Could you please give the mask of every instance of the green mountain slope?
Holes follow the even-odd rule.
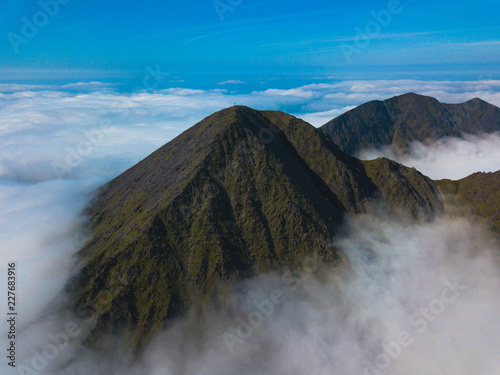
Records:
[[[381,101],[370,101],[330,121],[319,129],[329,136],[344,152],[353,155],[363,149],[374,147],[390,146],[396,152],[404,152],[412,141],[428,141],[437,140],[444,137],[462,137],[466,134],[479,134],[500,131],[500,109],[486,102],[476,98],[460,104],[444,104],[433,98],[410,93]]]
[[[362,161],[345,153],[330,139],[311,125],[290,115],[275,111],[262,112],[277,126],[283,130],[300,155],[327,184],[330,189],[340,201],[346,211],[352,213],[369,212],[373,211],[374,198],[382,198],[391,208],[404,212],[410,213],[414,216],[422,215],[431,215],[442,210],[441,202],[435,198],[440,196],[433,181],[421,174],[413,168],[409,168],[385,158],[381,158],[370,161]]]
[[[206,118],[101,188],[88,210],[90,239],[80,253],[85,265],[72,287],[77,297],[77,309],[94,309],[97,321],[89,340],[93,345],[104,342],[111,333],[123,330],[129,332],[130,346],[138,348],[164,327],[167,322],[190,308],[201,309],[209,302],[215,304],[237,281],[260,272],[279,270],[285,266],[296,267],[304,256],[313,255],[325,262],[334,263],[341,261],[342,255],[330,245],[345,212],[360,213],[374,210],[377,198],[383,198],[387,206],[410,215],[429,215],[443,211],[441,196],[434,182],[416,171],[386,159],[362,162],[342,152],[329,138],[309,124],[280,112],[261,112],[245,107],[237,106],[220,111]]]
[[[442,192],[451,206],[451,209],[461,214],[471,214],[476,216],[483,222],[493,231],[500,236],[500,171],[493,173],[489,173],[479,172],[457,181],[447,180],[448,179],[437,181],[439,187]]]

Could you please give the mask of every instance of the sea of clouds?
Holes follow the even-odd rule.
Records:
[[[69,312],[63,289],[68,277],[77,270],[73,256],[85,239],[80,231],[85,219],[79,216],[94,190],[212,112],[237,103],[259,109],[287,110],[317,126],[367,100],[383,99],[410,91],[435,97],[444,102],[457,103],[476,97],[500,106],[500,81],[489,80],[473,82],[371,81],[316,84],[288,90],[269,90],[240,95],[222,90],[163,89],[125,94],[99,82],[65,86],[0,85],[0,260],[0,289],[5,290],[7,262],[16,262],[18,277],[17,301],[19,338],[17,370],[7,368],[5,355],[0,361],[1,374],[273,374],[425,374],[500,374],[499,352],[500,342],[498,246],[481,227],[464,219],[439,218],[430,223],[402,222],[390,217],[359,217],[349,219],[336,243],[348,260],[348,267],[334,270],[298,270],[292,281],[277,275],[262,275],[246,282],[234,298],[238,301],[233,318],[222,320],[215,315],[197,323],[194,331],[188,319],[178,322],[154,341],[139,362],[130,363],[127,353],[115,352],[104,356],[80,346],[88,328],[85,321]],[[460,178],[476,171],[500,170],[498,134],[459,140],[444,140],[429,146],[414,144],[412,153],[400,162],[413,166],[433,178]],[[6,348],[7,323],[0,325],[0,346]],[[282,296],[267,304],[280,289]]]

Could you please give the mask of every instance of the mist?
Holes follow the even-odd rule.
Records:
[[[87,326],[84,320],[68,313],[52,312],[36,323],[25,338],[35,356],[28,356],[24,363],[26,373],[61,374],[193,375],[204,374],[395,374],[499,374],[500,323],[498,294],[500,290],[499,255],[498,243],[483,228],[463,218],[437,218],[431,222],[403,221],[388,214],[382,217],[369,215],[349,217],[334,243],[345,256],[344,264],[336,267],[322,264],[313,257],[303,259],[302,267],[279,274],[259,275],[245,282],[228,299],[230,307],[228,314],[209,313],[196,322],[190,315],[173,323],[148,346],[141,357],[135,360],[127,353],[117,350],[121,338],[117,336],[108,353],[97,353],[81,345]],[[47,359],[48,347],[58,342],[62,349],[64,341],[58,338],[68,322],[74,323],[74,332],[81,330],[54,359]],[[42,355],[47,360],[46,368],[40,366]],[[39,366],[40,372],[30,372],[33,364]],[[47,339],[50,332],[56,340]]]
[[[179,334],[181,323],[158,338],[149,349],[142,365],[148,374],[388,374],[496,374],[500,369],[498,351],[500,319],[496,313],[500,305],[496,297],[500,286],[497,268],[499,255],[494,243],[481,229],[462,219],[441,218],[429,223],[410,222],[402,224],[389,216],[379,220],[371,215],[348,219],[343,235],[335,242],[347,258],[346,264],[338,268],[322,265],[309,258],[292,276],[260,276],[247,282],[235,298],[240,309],[233,317],[221,323],[215,318],[206,322],[207,333],[200,337]],[[176,343],[183,337],[187,340],[173,346],[165,343]],[[271,302],[278,294],[283,293],[276,303]]]
[[[441,179],[445,178],[456,180],[466,177],[475,172],[495,172],[500,169],[500,133],[478,135],[467,135],[462,138],[445,138],[438,141],[425,143],[419,142],[414,142],[409,145],[408,151],[403,154],[396,153],[388,147],[377,149],[362,150],[357,156],[362,159],[367,160],[384,157],[394,160],[404,165],[415,168],[422,173],[433,179]]]

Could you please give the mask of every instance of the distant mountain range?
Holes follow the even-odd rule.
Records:
[[[237,106],[222,110],[204,119],[101,188],[86,212],[90,219],[87,229],[90,239],[79,253],[85,265],[72,285],[79,310],[94,309],[98,321],[88,340],[88,344],[99,345],[113,333],[122,330],[129,332],[130,345],[138,349],[163,328],[168,321],[191,308],[200,309],[207,304],[217,305],[220,296],[232,289],[235,282],[258,273],[282,270],[285,266],[296,267],[304,256],[314,256],[327,263],[336,264],[343,261],[343,255],[331,244],[345,214],[375,213],[381,205],[398,215],[427,218],[444,213],[446,202],[460,201],[473,207],[472,211],[498,228],[498,210],[483,202],[489,192],[484,186],[489,186],[498,201],[498,175],[474,175],[465,180],[435,182],[417,171],[385,158],[364,162],[342,151],[354,152],[357,148],[394,142],[394,133],[406,123],[412,130],[403,133],[442,135],[460,134],[449,118],[442,126],[447,132],[424,131],[417,126],[420,116],[427,121],[425,127],[431,129],[442,117],[444,107],[450,112],[453,106],[441,104],[434,99],[410,94],[388,101],[367,103],[340,120],[331,122],[320,130],[293,116],[278,111],[258,111],[247,107]],[[477,99],[479,109],[473,111],[481,129],[491,131],[494,127],[485,120],[497,109]],[[340,134],[349,134],[346,142],[335,144],[331,129],[345,129]],[[377,135],[367,120],[371,115],[382,135]],[[472,129],[471,119],[463,122],[461,129]],[[393,118],[396,113],[405,113],[406,120]]]
[[[433,98],[413,93],[409,93],[382,101],[377,100],[368,102],[353,109],[323,125],[320,130],[329,136],[344,152],[353,155],[364,149],[376,147],[390,146],[395,153],[404,153],[411,142],[415,141],[426,142],[433,141],[446,137],[462,137],[467,134],[473,135],[500,131],[500,109],[480,99],[476,98],[460,104],[444,104]]]

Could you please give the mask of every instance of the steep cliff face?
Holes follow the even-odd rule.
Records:
[[[220,297],[237,281],[254,274],[298,265],[302,256],[313,255],[325,262],[336,263],[343,258],[330,243],[345,212],[359,213],[372,211],[381,197],[387,206],[414,216],[432,214],[443,210],[441,197],[434,182],[414,170],[385,159],[363,162],[342,152],[327,136],[303,121],[281,112],[260,112],[246,107],[236,106],[218,112],[206,118],[101,188],[88,210],[90,239],[80,253],[85,265],[72,287],[78,298],[77,308],[84,309],[91,307],[96,312],[97,324],[89,339],[95,344],[112,333],[122,329],[128,331],[132,347],[139,347],[165,326],[166,322],[190,308],[200,309],[208,303],[217,304]]]
[[[370,161],[362,161],[345,153],[329,138],[309,124],[288,114],[274,111],[265,111],[264,114],[278,127],[285,133],[299,154],[326,183],[342,205],[345,211],[352,213],[371,212],[374,208],[373,203],[380,204],[380,198],[391,208],[403,212],[410,213],[414,216],[431,215],[442,211],[442,205],[440,195],[433,181],[420,173],[416,169],[406,167],[386,158],[381,158]]]
[[[436,140],[446,137],[462,137],[467,134],[473,134],[490,133],[500,131],[500,109],[486,102],[476,98],[460,104],[444,104],[433,98],[411,93],[380,101],[370,101],[330,121],[319,129],[326,134],[346,153],[354,154],[366,148],[375,147],[389,146],[396,152],[405,152],[409,144],[413,141],[418,141],[422,142]]]

